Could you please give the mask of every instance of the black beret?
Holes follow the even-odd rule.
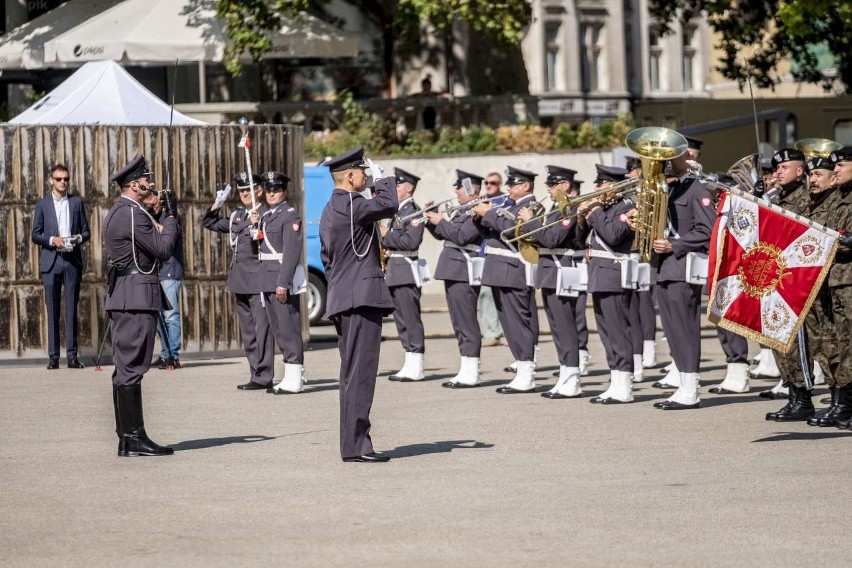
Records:
[[[774,170],[779,164],[791,161],[805,161],[805,157],[804,153],[796,149],[790,148],[786,148],[777,151],[773,154],[771,162]]]
[[[642,163],[640,158],[636,156],[627,156],[625,159],[625,168],[628,172],[633,170],[642,168]]]
[[[612,181],[620,181],[626,178],[628,171],[623,168],[612,166],[607,166],[599,164],[594,164],[597,171],[597,175],[595,183],[600,183]]]
[[[537,174],[532,172],[508,166],[506,173],[507,179],[505,184],[509,186],[525,182],[533,182]]]
[[[545,169],[547,173],[547,177],[545,183],[547,185],[553,185],[565,181],[571,181],[577,173],[576,170],[552,165],[546,165]]]
[[[454,187],[462,187],[464,179],[469,178],[473,185],[482,185],[484,178],[481,176],[460,170],[456,169],[456,174],[457,178],[453,186]]]
[[[151,176],[152,172],[146,162],[144,155],[136,155],[133,159],[113,176],[112,180],[122,187],[128,183],[142,177]]]
[[[272,171],[263,173],[261,177],[263,186],[266,188],[275,187],[286,187],[290,180],[289,176],[280,172]]]
[[[695,149],[700,151],[703,144],[703,140],[702,140],[688,136],[685,136],[688,144],[688,148]]]
[[[399,168],[394,167],[394,174],[396,179],[396,183],[398,184],[407,182],[416,185],[418,181],[419,183],[420,177],[417,176]]]
[[[830,158],[818,157],[814,157],[806,162],[806,169],[809,173],[816,169],[833,170],[834,168],[834,164]]]
[[[234,177],[234,183],[237,189],[251,187],[252,185],[256,186],[260,186],[262,182],[260,176],[256,174],[252,174],[251,179],[251,184],[247,172],[238,172]]]
[[[830,158],[832,164],[836,164],[842,162],[852,161],[852,146],[845,146],[831,153]]]
[[[365,168],[369,167],[363,161],[363,157],[364,151],[363,147],[357,147],[328,160],[324,164],[332,173],[349,169],[358,168]]]

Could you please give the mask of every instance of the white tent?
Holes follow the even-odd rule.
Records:
[[[9,122],[13,124],[94,124],[117,125],[169,125],[171,107],[150,92],[114,61],[98,61],[85,64],[51,92]],[[199,125],[204,123],[175,111],[172,122],[176,125]]]
[[[138,63],[173,62],[177,59],[186,61],[221,62],[227,39],[224,21],[215,16],[215,0],[125,0],[112,8],[89,19],[45,43],[45,61],[49,64],[68,64],[105,59]],[[270,34],[273,46],[267,58],[318,57],[350,57],[357,54],[359,41],[357,35],[345,33],[322,21],[306,14],[302,14],[289,21],[277,32]]]

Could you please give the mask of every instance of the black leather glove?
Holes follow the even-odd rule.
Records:
[[[852,248],[852,232],[842,232],[838,240],[839,244],[844,247],[848,248]]]
[[[177,202],[172,190],[164,190],[160,193],[160,197],[166,217],[172,217],[177,218],[178,216]]]

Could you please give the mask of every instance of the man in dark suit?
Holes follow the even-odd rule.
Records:
[[[90,233],[83,201],[78,195],[68,195],[70,180],[68,169],[62,163],[51,167],[49,180],[52,192],[37,203],[33,222],[32,241],[41,246],[40,271],[44,287],[48,321],[48,339],[49,369],[59,369],[59,326],[61,293],[64,284],[65,292],[65,331],[67,364],[69,368],[82,369],[84,365],[78,361],[78,319],[77,310],[83,266],[82,244],[89,240]]]
[[[322,214],[320,222],[321,256],[328,284],[326,317],[335,324],[341,361],[340,378],[340,452],[344,462],[388,462],[388,457],[374,453],[370,437],[370,411],[374,395],[380,351],[382,318],[394,309],[379,257],[379,236],[375,222],[394,216],[398,206],[394,178],[384,176],[383,168],[371,162],[363,164],[363,148],[356,148],[326,162],[334,180],[335,188]],[[369,200],[362,194],[367,184],[366,167],[370,167],[375,184],[375,197]]]
[[[175,242],[179,235],[176,204],[170,192],[164,192],[164,209],[166,216],[160,232],[153,218],[142,205],[154,190],[150,172],[143,155],[138,155],[114,176],[113,180],[121,189],[121,195],[104,219],[103,229],[106,251],[110,266],[108,292],[105,305],[110,321],[115,369],[112,376],[114,405],[117,433],[119,438],[118,455],[122,457],[172,455],[174,449],[158,445],[147,437],[144,425],[141,386],[142,377],[150,369],[159,312],[164,306],[158,271],[159,262],[167,260],[172,254]]]

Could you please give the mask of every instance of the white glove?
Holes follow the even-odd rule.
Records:
[[[383,167],[373,161],[369,158],[366,160],[370,170],[370,174],[375,182],[385,177],[384,173],[385,171]]]
[[[232,189],[229,183],[224,189],[217,191],[214,206],[214,208],[220,208],[225,202],[229,198]]]

